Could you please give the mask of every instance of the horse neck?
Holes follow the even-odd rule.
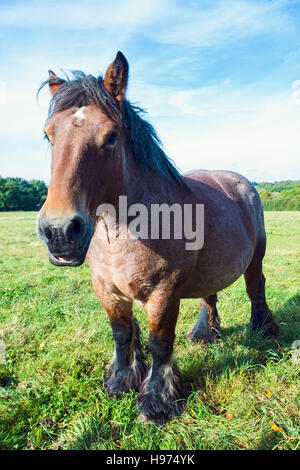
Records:
[[[150,204],[152,203],[173,202],[180,198],[179,194],[183,191],[178,184],[172,181],[165,176],[156,172],[150,168],[144,170],[138,167],[135,162],[129,145],[126,142],[120,149],[117,160],[116,158],[113,168],[111,168],[110,175],[107,179],[107,185],[105,193],[105,203],[112,204],[116,209],[119,204],[119,196],[127,196],[127,201],[128,205],[137,203]]]
[[[127,196],[128,204],[141,203],[163,202],[173,198],[177,185],[173,182],[163,175],[159,174],[150,168],[143,170],[137,167],[130,150],[125,155],[124,166],[123,194]]]

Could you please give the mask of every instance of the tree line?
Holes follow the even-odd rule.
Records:
[[[28,181],[24,179],[10,177],[4,178],[0,176],[0,211],[38,211],[45,201],[47,194],[47,186],[43,181],[37,180],[32,180]]]
[[[47,195],[47,186],[43,181],[37,180],[32,180],[28,181],[24,179],[10,177],[4,178],[0,176],[0,211],[38,211],[44,203]],[[270,183],[266,182],[260,183],[253,183],[259,193],[265,210],[274,210],[278,211],[285,210],[289,211],[300,210],[300,181],[282,181],[280,182]]]
[[[293,181],[289,180],[287,181],[283,181],[271,183],[266,182],[260,183],[253,183],[259,193],[263,206],[264,210],[277,211],[300,211],[300,181]]]

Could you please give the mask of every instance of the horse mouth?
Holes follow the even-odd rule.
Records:
[[[63,267],[67,267],[67,266],[71,267],[75,267],[79,266],[83,264],[85,260],[85,254],[80,256],[64,256],[66,257],[61,256],[57,256],[50,253],[49,254],[49,260],[53,265]]]
[[[91,239],[93,235],[93,230],[87,238],[83,246],[79,247],[73,247],[73,249],[69,247],[65,247],[66,249],[65,254],[62,250],[59,254],[59,252],[51,252],[48,246],[49,256],[49,261],[55,266],[64,267],[76,267],[81,265],[84,263]]]

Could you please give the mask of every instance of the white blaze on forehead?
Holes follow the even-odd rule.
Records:
[[[86,107],[84,105],[83,107],[76,109],[78,110],[74,113],[74,117],[80,120],[80,121],[86,118],[85,114],[84,116],[84,111]]]

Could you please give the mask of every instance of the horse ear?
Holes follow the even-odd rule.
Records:
[[[125,96],[127,86],[128,78],[128,72],[129,68],[128,63],[124,55],[119,51],[115,59],[112,63],[108,68],[106,72],[104,82],[104,86],[109,93],[121,104]]]
[[[64,82],[65,81],[61,79],[52,71],[50,70],[48,71],[49,75],[49,83],[48,81],[49,86],[49,90],[52,96],[54,96],[60,87]]]

